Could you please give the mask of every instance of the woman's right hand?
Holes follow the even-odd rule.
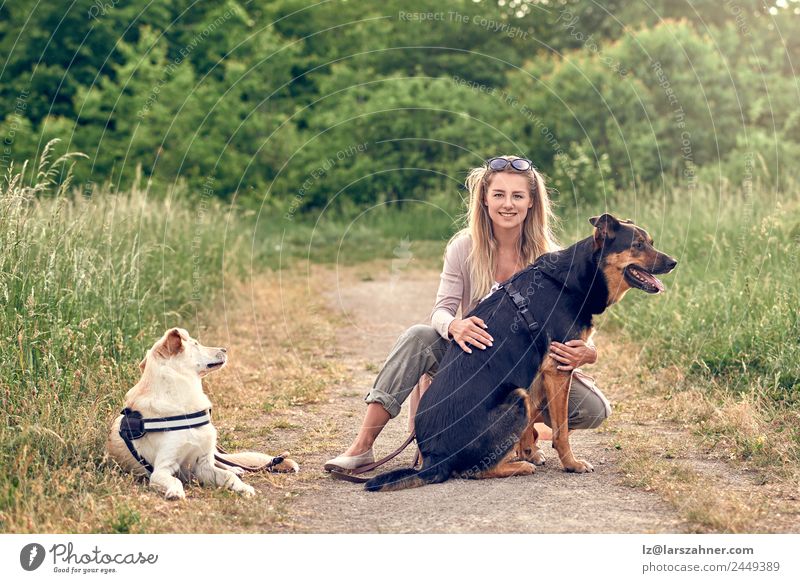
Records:
[[[475,346],[483,350],[488,346],[492,346],[493,339],[486,329],[488,328],[482,319],[476,316],[472,316],[465,319],[454,319],[450,324],[448,328],[448,332],[464,351],[468,353],[472,353],[470,345]]]

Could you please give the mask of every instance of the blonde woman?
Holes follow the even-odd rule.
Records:
[[[417,386],[425,387],[435,375],[448,346],[454,341],[467,353],[493,346],[491,332],[479,317],[457,318],[457,310],[466,315],[501,283],[532,262],[541,254],[559,249],[551,230],[554,219],[543,178],[527,158],[500,156],[488,160],[485,165],[471,170],[466,181],[470,196],[467,226],[452,237],[447,246],[438,294],[431,316],[431,325],[414,325],[399,337],[366,398],[367,410],[356,438],[345,451],[325,464],[325,470],[352,470],[374,462],[373,443],[388,421],[398,415],[402,404]],[[610,413],[610,405],[596,387],[574,374],[569,399],[569,429],[596,428]],[[565,344],[553,342],[550,347],[550,355],[560,363],[559,369],[568,371],[597,361],[596,347],[579,340],[573,340]],[[549,439],[550,431],[540,424],[537,428],[542,439]],[[550,423],[546,409],[536,422]]]

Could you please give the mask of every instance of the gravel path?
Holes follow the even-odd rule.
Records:
[[[488,533],[628,533],[683,532],[687,529],[675,512],[654,494],[622,485],[611,436],[601,430],[573,432],[572,442],[576,457],[588,459],[595,467],[595,473],[578,475],[561,472],[554,449],[543,447],[549,461],[531,476],[479,481],[453,479],[445,483],[392,493],[366,493],[361,486],[332,479],[321,470],[325,460],[341,452],[355,435],[366,405],[361,402],[396,338],[410,325],[427,322],[438,284],[438,271],[414,270],[390,273],[384,264],[372,267],[362,265],[355,268],[339,268],[331,277],[331,286],[327,294],[330,308],[343,315],[345,323],[338,332],[337,357],[347,366],[349,381],[331,390],[328,402],[309,406],[302,417],[304,426],[326,426],[330,442],[302,459],[304,479],[298,483],[291,509],[293,527],[297,532]],[[376,444],[376,456],[384,455],[402,442],[407,430],[407,406],[386,428]],[[411,464],[413,446],[388,465],[387,469]],[[615,396],[614,386],[603,388],[613,404]]]

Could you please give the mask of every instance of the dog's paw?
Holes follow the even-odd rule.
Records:
[[[256,493],[255,489],[251,486],[247,484],[242,483],[240,487],[236,489],[236,492],[245,497],[253,497]]]
[[[239,477],[240,477],[247,473],[247,471],[242,468],[234,466],[230,466],[228,469],[234,474]]]
[[[594,470],[593,466],[588,462],[584,460],[576,460],[572,465],[564,467],[565,471],[577,473],[586,473],[593,472]]]
[[[179,485],[171,486],[165,491],[165,496],[167,500],[181,500],[186,498],[184,489],[182,485],[178,484]]]
[[[534,448],[526,448],[522,450],[522,455],[517,458],[521,461],[526,461],[540,466],[545,464],[546,459],[540,447],[536,447]]]
[[[275,472],[286,473],[294,473],[299,472],[299,465],[295,461],[285,457],[281,463],[272,466],[271,470]]]
[[[522,476],[527,475],[531,475],[535,473],[535,466],[532,462],[522,461],[520,467],[515,473],[515,475]]]

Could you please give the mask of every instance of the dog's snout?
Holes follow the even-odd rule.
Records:
[[[677,266],[677,260],[665,254],[659,252],[654,256],[652,265],[650,267],[651,273],[662,274],[668,273],[671,271]]]

